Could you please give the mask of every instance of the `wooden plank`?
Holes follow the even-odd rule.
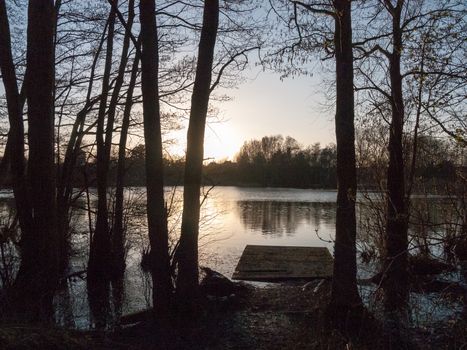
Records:
[[[306,279],[327,278],[332,277],[333,267],[333,259],[328,249],[324,247],[309,247],[279,246],[247,245],[244,250],[231,279],[240,280],[263,281],[274,281],[300,279]]]

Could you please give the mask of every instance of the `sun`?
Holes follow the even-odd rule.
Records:
[[[235,155],[237,154],[243,142],[242,138],[232,124],[227,121],[227,122],[209,124],[206,130],[204,149],[205,158],[209,158],[215,161],[226,160],[234,160]]]
[[[204,146],[204,158],[207,162],[229,160],[233,161],[244,141],[239,133],[236,129],[228,120],[224,122],[214,123],[208,123],[206,127]],[[172,141],[167,146],[167,153],[172,157],[183,157],[185,154],[186,146],[187,128],[182,129],[171,133],[168,138]]]

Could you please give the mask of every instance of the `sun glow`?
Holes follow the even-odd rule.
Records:
[[[209,118],[206,127],[204,147],[205,146],[204,158],[210,161],[233,160],[244,142],[254,139],[260,139],[264,136],[276,135],[291,136],[304,145],[309,145],[320,142],[323,146],[335,141],[334,136],[333,112],[325,109],[322,95],[319,91],[321,87],[319,77],[298,77],[281,81],[276,74],[266,72],[256,75],[256,79],[250,80],[241,84],[238,89],[227,89],[220,92],[231,97],[229,101],[214,104],[219,114],[217,119],[213,117]],[[176,141],[168,150],[171,156],[185,156],[187,125],[185,124],[182,129],[171,133],[169,137]]]
[[[204,158],[207,162],[227,160],[234,160],[236,153],[238,152],[244,141],[242,137],[231,122],[227,121],[222,122],[208,123],[206,127],[204,147]],[[183,157],[185,154],[186,146],[187,128],[182,129],[169,135],[173,142],[168,148],[169,155],[175,157]]]

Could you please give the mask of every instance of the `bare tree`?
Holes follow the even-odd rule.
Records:
[[[53,99],[54,83],[54,28],[55,20],[54,1],[30,1],[28,9],[27,69],[30,73],[27,82],[28,122],[29,164],[27,173],[30,196],[32,223],[30,229],[22,232],[21,245],[21,264],[14,287],[17,310],[22,317],[31,320],[50,320],[53,315],[52,300],[58,276],[57,236],[56,231],[54,145],[54,115],[53,111],[54,103]]]
[[[356,89],[363,92],[371,116],[379,115],[389,126],[388,155],[388,165],[386,177],[386,227],[384,237],[384,256],[382,282],[385,297],[384,301],[387,318],[392,325],[399,326],[408,323],[409,296],[408,253],[408,227],[410,200],[413,186],[419,137],[422,125],[435,124],[452,136],[456,137],[456,132],[446,125],[441,124],[439,114],[443,114],[447,121],[450,113],[457,114],[459,110],[459,95],[465,85],[465,74],[456,56],[462,50],[459,32],[455,32],[457,27],[456,22],[463,22],[458,2],[431,3],[422,1],[416,5],[403,0],[393,2],[384,0],[376,2],[367,16],[368,26],[362,25],[364,32],[354,44],[358,52],[358,81]],[[414,128],[410,152],[404,144],[408,126]],[[410,162],[406,159],[408,154],[413,154]],[[446,52],[444,47],[450,47],[452,51]],[[409,124],[410,118],[414,119],[412,125]]]
[[[336,66],[336,113],[335,117],[337,154],[337,178],[338,186],[336,220],[336,232],[334,250],[334,263],[331,301],[329,310],[335,323],[339,323],[349,316],[349,312],[361,307],[361,300],[357,289],[356,280],[357,269],[356,262],[356,226],[355,207],[357,187],[355,145],[353,71],[351,3],[345,0],[335,0],[333,4],[335,9],[335,20],[334,43]]]
[[[392,51],[388,53],[391,94],[391,117],[389,143],[388,147],[389,161],[387,176],[387,213],[384,268],[385,276],[382,283],[385,296],[385,310],[396,319],[407,320],[408,288],[407,254],[408,242],[407,232],[408,228],[408,214],[405,199],[405,179],[402,143],[404,122],[404,105],[402,85],[401,66],[402,38],[401,16],[405,0],[398,0],[395,6],[389,1],[385,1],[384,5],[392,17]]]
[[[32,220],[25,169],[25,157],[23,113],[24,97],[21,96],[18,85],[18,80],[13,59],[10,32],[7,9],[4,0],[1,0],[0,5],[0,67],[2,75],[2,79],[6,95],[6,99],[10,129],[8,135],[8,141],[4,153],[4,160],[9,157],[10,160],[13,178],[13,188],[16,201],[16,207],[19,219],[20,226],[23,231],[27,231],[31,229]]]
[[[177,297],[179,305],[183,311],[189,312],[194,311],[198,290],[198,244],[200,209],[200,190],[204,149],[204,137],[209,98],[211,91],[211,81],[215,46],[219,21],[219,0],[205,0],[204,5],[203,22],[198,50],[198,59],[192,97],[189,124],[187,138],[187,148],[184,181],[184,199],[180,245],[178,253]]]
[[[142,47],[141,61],[142,67],[142,83],[143,105],[144,133],[146,149],[145,156],[147,196],[147,212],[149,237],[151,248],[151,271],[153,283],[153,305],[156,318],[162,321],[167,317],[170,309],[172,297],[172,282],[170,272],[170,266],[168,242],[167,213],[164,198],[162,145],[161,130],[161,117],[159,99],[158,73],[159,65],[159,51],[154,0],[140,0],[141,41]]]
[[[327,59],[331,57],[335,58],[336,86],[336,108],[335,121],[337,156],[337,182],[338,186],[336,220],[336,229],[334,251],[334,263],[331,300],[328,309],[329,320],[338,328],[345,329],[353,326],[351,317],[360,315],[362,304],[357,287],[356,238],[356,225],[355,208],[357,184],[355,145],[353,71],[352,26],[351,1],[337,0],[327,2],[303,1],[292,1],[287,2],[291,5],[292,19],[287,26],[299,37],[291,38],[292,44],[283,47],[274,53],[282,60],[285,55],[299,61],[298,55],[309,55],[311,51],[318,51],[324,49]],[[324,31],[328,24],[318,23],[316,19],[324,16],[325,20],[331,18],[334,28]],[[328,34],[332,35],[332,43],[328,38]],[[301,60],[307,62],[308,58]]]
[[[109,226],[108,215],[107,198],[108,166],[109,160],[107,156],[107,149],[104,137],[105,133],[105,123],[107,106],[107,102],[110,86],[110,79],[112,64],[113,44],[115,31],[116,9],[116,1],[115,6],[111,6],[109,17],[108,31],[106,45],[106,56],[102,84],[102,89],[97,120],[96,136],[97,156],[97,181],[98,203],[96,223],[95,231],[91,239],[88,267],[88,280],[104,278],[108,278],[111,271],[111,265],[112,261],[111,252],[111,234]]]
[[[126,151],[127,141],[130,124],[130,118],[133,105],[133,99],[140,58],[139,52],[137,52],[134,58],[125,104],[119,142],[117,172],[116,177],[115,200],[114,221],[112,233],[112,241],[114,260],[116,271],[123,274],[125,267],[125,238],[124,215],[124,193],[126,166]]]

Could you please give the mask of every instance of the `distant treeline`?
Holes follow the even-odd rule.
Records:
[[[335,145],[330,145],[323,148],[317,143],[304,149],[293,137],[271,136],[264,137],[260,140],[252,140],[244,143],[238,154],[236,159],[238,180],[244,183],[275,187],[320,188],[336,188],[336,150]],[[215,165],[207,166],[206,174],[212,169],[214,178]]]
[[[294,139],[290,137],[274,136],[267,136],[259,140],[253,140],[245,142],[233,161],[212,162],[204,166],[204,184],[245,186],[276,187],[317,188],[336,188],[336,150],[334,145],[330,145],[323,148],[318,144],[304,148]],[[132,152],[130,164],[127,175],[127,184],[132,185],[144,185],[144,157],[137,156],[139,152]],[[184,159],[171,160],[165,159],[165,176],[167,185],[183,184]]]
[[[258,140],[246,141],[232,161],[211,162],[203,166],[203,185],[305,188],[320,188],[333,189],[337,188],[336,173],[336,146],[332,144],[322,147],[317,143],[305,147],[299,144],[293,137],[275,136],[266,136]],[[456,167],[453,161],[445,158],[449,151],[445,150],[438,155],[424,155],[423,162],[419,162],[415,174],[417,179],[416,184],[433,186],[442,182],[454,182]],[[126,186],[145,186],[145,145],[138,145],[128,152],[126,160],[127,167],[125,179]],[[359,186],[377,189],[382,185],[380,179],[385,177],[386,168],[366,157],[364,166],[358,167]],[[86,162],[87,156],[83,153],[78,158],[78,165],[74,174],[74,182],[76,187],[95,186],[96,170],[96,162]],[[173,159],[164,158],[164,177],[166,185],[182,185],[185,162],[183,158]],[[109,171],[109,181],[111,185],[115,185],[117,159],[112,159]],[[436,149],[444,149],[438,144]]]
[[[257,140],[246,141],[232,161],[212,162],[204,166],[204,185],[220,185],[271,187],[314,188],[330,188],[335,189],[337,185],[336,170],[336,147],[333,143],[322,148],[318,142],[310,146],[302,146],[292,137],[275,136],[266,136]],[[420,191],[424,188],[432,188],[442,184],[454,182],[459,164],[453,151],[447,144],[432,138],[420,137],[418,141],[421,156],[417,160],[414,174],[416,178],[414,189]],[[357,168],[359,187],[379,189],[384,183],[387,167],[376,159],[368,152],[360,149],[359,158],[364,159]],[[165,177],[167,185],[177,185],[183,182],[184,159],[177,160],[166,160],[165,169]],[[145,182],[137,176],[145,173],[135,167],[128,172],[128,182],[137,185]],[[411,159],[411,155],[407,154],[407,159]]]
[[[317,143],[309,147],[303,147],[294,139],[290,137],[274,136],[266,136],[259,140],[246,141],[232,161],[228,160],[206,164],[203,168],[203,184],[208,185],[220,185],[270,187],[323,188],[336,188],[336,146],[332,144],[323,148]],[[145,186],[145,145],[139,145],[127,152],[125,182],[126,186]],[[74,182],[77,187],[88,185],[93,187],[97,168],[94,162],[86,162],[87,156],[83,153],[78,159],[78,165],[74,174]],[[164,176],[166,185],[183,185],[183,175],[185,162],[184,158],[172,159],[164,158]],[[112,159],[109,171],[109,184],[115,184],[117,159]]]

